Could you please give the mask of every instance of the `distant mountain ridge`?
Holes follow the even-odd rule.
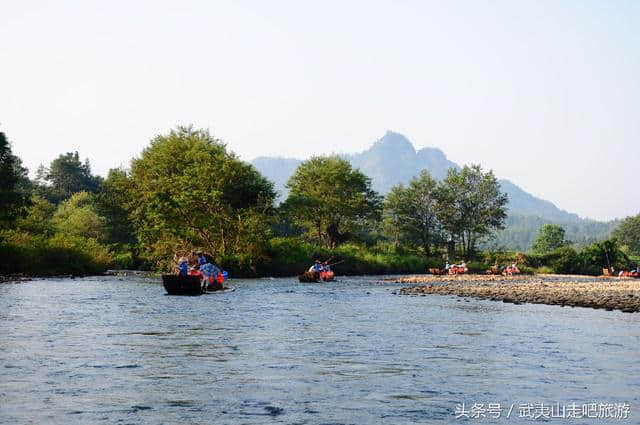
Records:
[[[405,184],[424,169],[428,170],[433,177],[439,180],[445,177],[449,168],[461,169],[459,165],[447,159],[443,151],[437,148],[429,147],[416,150],[413,145],[403,134],[387,131],[385,135],[374,143],[370,148],[360,153],[340,155],[372,179],[372,186],[378,193],[385,195],[392,187],[401,183]],[[569,222],[581,220],[579,216],[560,209],[550,202],[531,195],[510,181],[502,179],[500,183],[503,191],[509,196],[509,213],[514,214],[536,216],[547,220]],[[260,157],[251,162],[262,174],[275,183],[281,201],[285,199],[288,192],[284,186],[297,167],[303,162],[299,159],[275,157]]]
[[[579,244],[585,244],[608,237],[615,226],[615,222],[600,222],[581,218],[577,215],[560,209],[551,202],[534,196],[508,180],[503,179],[499,180],[502,190],[509,196],[508,217],[505,230],[499,232],[491,243],[497,248],[503,248],[513,250],[525,250],[529,249],[540,227],[546,223],[557,223],[565,228],[569,239]],[[365,151],[353,154],[338,154],[372,179],[372,187],[383,196],[394,186],[401,183],[405,184],[424,169],[428,170],[433,177],[440,180],[446,176],[448,169],[461,167],[448,159],[441,149],[429,147],[416,150],[411,142],[403,135],[392,131],[388,132]],[[285,184],[296,169],[303,161],[298,159],[277,157],[259,157],[251,162],[265,177],[274,182],[279,195],[279,201],[284,201],[288,194]]]
[[[538,217],[553,221],[573,222],[583,220],[576,214],[567,212],[558,208],[552,202],[535,197],[522,189],[510,181],[505,179],[500,179],[501,189],[509,196],[509,214],[515,214]]]

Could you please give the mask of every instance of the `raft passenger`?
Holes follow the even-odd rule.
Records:
[[[203,290],[210,286],[215,290],[223,289],[221,284],[217,280],[217,278],[220,273],[220,269],[212,263],[206,263],[200,266],[200,270],[203,278],[202,285]]]
[[[206,257],[202,252],[198,252],[197,256],[198,260],[198,268],[201,268],[204,264],[208,263],[208,261]]]
[[[179,276],[186,277],[188,274],[188,262],[186,258],[182,257],[181,257],[178,263]]]
[[[315,260],[315,261],[314,265],[311,266],[308,271],[310,272],[319,273],[323,270],[323,266],[321,262],[319,260]]]

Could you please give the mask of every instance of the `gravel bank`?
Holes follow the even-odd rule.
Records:
[[[598,278],[584,276],[571,276],[549,275],[504,277],[500,276],[467,275],[461,276],[437,276],[425,275],[394,279],[397,283],[429,283],[425,285],[403,288],[398,293],[405,295],[424,295],[428,294],[453,295],[513,303],[531,303],[566,306],[575,306],[629,312],[640,312],[640,279]]]

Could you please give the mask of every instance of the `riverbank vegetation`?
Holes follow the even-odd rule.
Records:
[[[452,170],[439,182],[424,170],[405,185],[394,186],[385,197],[373,191],[370,178],[338,156],[316,156],[302,163],[288,182],[289,197],[277,206],[274,185],[207,131],[181,126],[155,138],[127,168],[113,168],[105,178],[92,174],[89,159],[82,161],[77,152],[65,153],[37,170],[36,178],[31,181],[19,158],[15,156],[5,135],[0,132],[0,258],[0,273],[41,275],[101,273],[108,268],[171,270],[177,257],[196,251],[205,251],[234,276],[285,276],[300,273],[315,259],[333,260],[338,274],[423,273],[429,268],[441,268],[445,261],[466,261],[471,271],[482,272],[496,264],[518,263],[525,272],[601,274],[603,268],[620,270],[631,266],[639,254],[637,216],[623,220],[614,237],[581,247],[566,239],[563,227],[552,225],[543,226],[527,254],[484,249],[507,222],[507,199],[493,173],[475,164]]]

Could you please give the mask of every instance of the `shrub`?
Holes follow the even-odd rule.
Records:
[[[611,266],[618,270],[623,269],[628,269],[632,264],[628,256],[623,252],[620,249],[615,238],[603,241],[587,246],[580,252],[579,257],[581,265],[581,272],[586,274],[597,275],[601,274],[602,270]]]
[[[487,270],[491,268],[491,265],[488,264],[484,262],[476,261],[471,261],[467,263],[467,267],[471,273],[483,273]]]
[[[554,273],[552,268],[548,266],[542,266],[535,269],[535,272],[539,274],[552,274]]]
[[[531,275],[537,272],[540,273],[544,273],[541,271],[539,271],[531,267],[527,266],[519,266],[519,271],[520,269],[521,274]]]
[[[555,274],[563,274],[580,273],[580,260],[577,252],[572,247],[566,246],[555,248],[551,253],[545,255],[545,264],[549,265]]]
[[[361,244],[351,243],[344,244],[334,249],[319,247],[297,238],[272,238],[267,253],[269,258],[257,264],[256,275],[285,276],[292,276],[306,271],[315,259],[324,261],[329,259],[333,262],[340,262],[333,267],[337,274],[344,275],[379,274],[424,273],[430,267],[443,267],[442,260],[435,258],[425,258],[416,254],[400,253],[386,245],[379,245],[372,247]],[[247,271],[238,264],[237,271],[241,275],[247,275]],[[229,266],[226,258],[221,265],[227,270]]]
[[[0,268],[1,273],[20,273],[28,275],[97,274],[103,273],[113,261],[112,255],[108,248],[100,244],[96,240],[73,236],[59,234],[49,238],[39,235],[34,235],[24,232],[10,232],[4,234],[5,242],[0,245],[0,254],[3,258]]]

